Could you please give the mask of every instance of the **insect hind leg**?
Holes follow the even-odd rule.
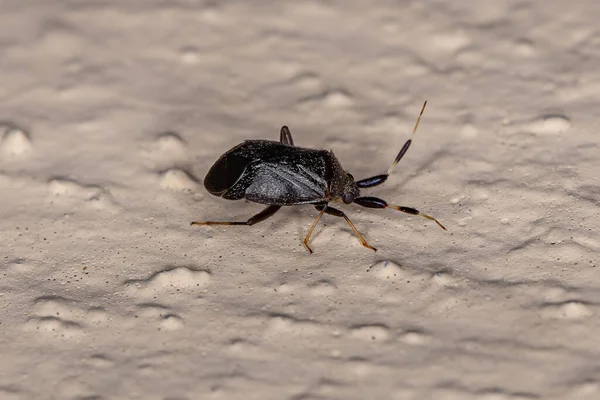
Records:
[[[250,226],[256,224],[265,220],[274,215],[281,207],[276,205],[270,205],[257,214],[253,216],[246,221],[235,221],[231,222],[225,221],[207,221],[201,222],[197,221],[191,222],[190,226],[191,225],[246,225]]]
[[[288,127],[284,125],[281,129],[280,134],[280,142],[287,145],[294,146],[294,142],[290,131]]]

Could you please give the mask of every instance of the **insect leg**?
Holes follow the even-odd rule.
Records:
[[[386,181],[389,176],[394,169],[410,147],[423,113],[426,107],[427,101],[425,101],[416,122],[412,132],[411,138],[407,140],[399,152],[394,161],[388,169],[386,173],[363,179],[356,182],[357,186],[360,188],[368,188],[376,186],[381,184]]]
[[[399,206],[388,204],[385,200],[374,197],[359,197],[354,199],[354,203],[355,203],[364,207],[373,208],[390,208],[406,213],[413,215],[419,215],[435,222],[443,229],[446,230],[446,228],[436,219],[426,214],[422,213],[415,208],[403,206]]]
[[[290,131],[288,127],[284,125],[281,129],[280,134],[280,142],[284,144],[288,144],[289,145],[294,146],[294,144],[292,136]]]
[[[303,241],[303,243],[306,248],[309,252],[311,254],[313,253],[312,249],[309,247],[308,242],[312,233],[323,214],[324,213],[327,206],[325,204],[324,207],[320,209],[320,208],[316,207],[320,212],[316,219],[315,219],[308,232]]]
[[[253,225],[260,222],[265,220],[275,214],[282,206],[272,205],[266,208],[246,221],[242,222],[213,221],[196,222],[191,222],[190,226],[191,225]]]
[[[363,246],[368,248],[374,251],[377,251],[377,249],[371,246],[370,246],[351,221],[346,215],[346,214],[339,210],[332,207],[328,207],[327,205],[318,205],[314,206],[319,210],[320,209],[326,213],[335,216],[344,218],[351,228],[360,241]]]

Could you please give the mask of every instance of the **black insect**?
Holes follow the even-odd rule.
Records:
[[[409,148],[427,103],[425,102],[414,127],[411,138],[405,143],[386,173],[355,181],[353,176],[345,171],[332,151],[295,147],[292,136],[287,126],[281,128],[280,141],[260,140],[247,140],[222,155],[211,168],[204,179],[204,186],[211,194],[230,200],[246,199],[252,202],[268,205],[265,209],[244,222],[192,222],[191,225],[252,225],[265,220],[276,213],[283,206],[311,204],[320,212],[310,228],[303,242],[308,251],[312,253],[308,243],[313,230],[324,213],[344,218],[364,246],[376,251],[374,247],[370,246],[347,216],[341,211],[328,205],[332,202],[354,203],[369,208],[390,208],[414,215],[420,215],[437,223],[443,230],[447,229],[434,218],[411,207],[391,205],[381,198],[360,196],[360,189],[373,187],[381,184],[385,181]]]

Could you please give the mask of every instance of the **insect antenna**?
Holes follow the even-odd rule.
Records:
[[[388,169],[386,175],[390,175],[409,148],[415,135],[422,116],[428,101],[425,101],[420,112],[416,122],[413,129],[410,139],[407,140],[399,152],[397,156],[394,161]]]
[[[413,207],[401,206],[396,205],[388,204],[387,208],[390,208],[406,213],[413,215],[418,215],[435,222],[438,226],[444,230],[447,230],[444,225],[443,225],[435,218],[431,216],[421,212]]]
[[[438,226],[444,230],[446,229],[437,219],[427,214],[423,213],[416,209],[412,207],[405,206],[401,206],[390,204],[386,201],[376,197],[367,196],[363,197],[358,197],[354,199],[354,203],[364,207],[371,208],[389,208],[393,209],[409,214],[414,215],[418,215],[430,220],[434,221]]]
[[[386,181],[389,176],[403,157],[408,150],[411,144],[416,132],[428,101],[425,101],[423,105],[413,129],[411,136],[404,144],[393,162],[390,166],[385,174],[378,175],[355,182],[359,188],[368,188],[379,185]]]

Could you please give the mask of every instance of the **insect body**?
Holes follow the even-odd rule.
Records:
[[[221,156],[209,171],[204,181],[206,189],[212,194],[226,199],[235,200],[244,198],[250,201],[263,204],[280,206],[304,204],[308,204],[327,199],[329,190],[336,193],[345,190],[344,186],[348,180],[335,156],[330,151],[296,147],[275,141],[261,140],[247,140]]]
[[[420,215],[437,223],[441,228],[445,229],[437,220],[410,207],[392,205],[381,199],[374,197],[360,196],[360,189],[372,187],[383,184],[410,146],[413,137],[407,141],[386,173],[355,181],[354,177],[345,171],[332,151],[295,147],[289,128],[282,126],[280,134],[280,141],[258,140],[247,140],[222,155],[211,168],[204,179],[205,188],[212,194],[231,200],[246,199],[253,202],[268,205],[265,209],[244,222],[226,222],[220,221],[192,222],[191,225],[253,225],[266,219],[274,214],[283,206],[306,204],[313,204],[319,213],[310,228],[303,242],[308,251],[312,253],[308,243],[313,230],[324,213],[344,218],[364,246],[375,251],[377,250],[368,244],[347,216],[341,211],[328,205],[332,202],[354,203],[369,208],[391,208],[414,215]],[[426,105],[426,101],[413,130],[414,135]]]

